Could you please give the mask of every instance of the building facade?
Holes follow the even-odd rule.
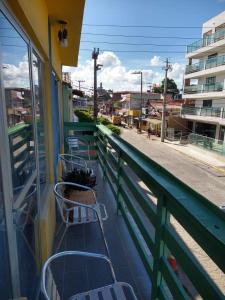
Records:
[[[186,118],[188,121],[188,128],[195,133],[213,138],[218,142],[223,142],[225,137],[225,54],[225,11],[202,24],[202,35],[201,39],[187,46],[187,52],[186,57],[188,60],[188,64],[186,67],[184,78],[184,93],[183,97],[188,104],[184,105],[181,111],[182,118]]]

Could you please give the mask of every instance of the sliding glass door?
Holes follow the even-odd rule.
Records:
[[[3,9],[0,13],[0,31],[1,95],[0,116],[4,115],[0,122],[2,133],[0,137],[5,136],[5,140],[0,140],[1,146],[7,155],[5,159],[4,166],[0,165],[0,229],[3,228],[0,235],[0,254],[4,261],[0,266],[0,296],[1,300],[13,298],[10,292],[10,284],[17,286],[17,293],[29,300],[34,299],[37,291],[40,262],[39,214],[40,196],[45,188],[47,180],[44,113],[43,72],[43,63],[30,41],[7,12]],[[11,225],[11,230],[4,226],[4,206],[7,202],[6,218]],[[6,174],[5,180],[8,188],[2,194],[1,183],[1,176]],[[7,250],[9,244],[14,244],[16,249],[11,249],[11,256]],[[12,276],[13,271],[17,270],[18,276]],[[11,266],[11,278],[9,274],[9,266]],[[16,259],[12,259],[13,253]],[[6,284],[2,283],[3,278]]]

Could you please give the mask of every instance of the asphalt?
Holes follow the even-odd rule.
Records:
[[[221,157],[210,152],[198,148],[194,146],[180,145],[176,143],[172,143],[168,141],[160,142],[160,139],[152,135],[149,140],[146,133],[139,134],[133,129],[122,129],[121,137],[161,165],[192,188],[207,198],[216,205],[223,205],[225,202],[224,192],[225,188],[225,158],[221,156]]]

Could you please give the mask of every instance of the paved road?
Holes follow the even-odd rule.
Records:
[[[225,202],[224,189],[225,191],[225,174],[201,162],[191,158],[184,154],[172,148],[165,143],[161,143],[158,138],[151,136],[150,140],[148,139],[146,134],[137,134],[135,130],[124,129],[122,133],[121,137],[136,147],[152,159],[164,167],[170,172],[194,189],[206,197],[216,205],[220,205]],[[170,222],[173,227],[180,237],[212,279],[217,284],[221,291],[225,294],[225,275],[214,263],[176,220],[171,216]],[[193,299],[201,299],[188,278],[179,267],[179,260],[178,262],[178,267],[179,277],[182,283],[186,288]],[[151,195],[151,199],[154,200],[154,199]]]
[[[191,158],[177,151],[170,147],[166,143],[162,143],[152,135],[150,140],[148,139],[146,134],[137,134],[135,130],[127,129],[123,129],[122,132],[121,137],[136,147],[141,151],[147,155],[152,159],[164,167],[170,172],[194,189],[203,195],[215,204],[218,205],[222,205],[225,201],[224,191],[225,189],[225,173],[216,170],[201,162]]]

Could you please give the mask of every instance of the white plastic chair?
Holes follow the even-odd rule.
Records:
[[[58,258],[72,256],[77,256],[96,259],[100,260],[104,260],[109,265],[111,273],[112,279],[112,283],[102,287],[80,293],[72,295],[67,300],[86,300],[84,299],[95,300],[138,300],[131,285],[127,283],[117,281],[113,267],[111,261],[107,256],[95,253],[84,252],[76,251],[65,251],[63,252],[57,253],[52,256],[48,258],[43,267],[42,272],[41,286],[43,294],[46,300],[62,300],[55,282],[52,270],[51,269],[51,264],[57,260]],[[129,298],[125,295],[128,293],[124,290],[129,290]]]
[[[73,183],[69,182],[58,182],[54,188],[54,192],[60,214],[62,221],[56,233],[56,237],[61,230],[63,223],[65,226],[63,233],[56,249],[57,252],[62,242],[68,228],[75,225],[93,222],[99,222],[100,228],[102,232],[103,238],[106,248],[108,255],[108,247],[105,239],[103,226],[102,221],[105,221],[108,217],[106,209],[104,204],[98,203],[97,202],[94,190],[88,187]],[[72,187],[80,188],[85,191],[91,191],[93,196],[95,200],[95,203],[90,205],[81,203],[80,202],[71,200],[65,197],[64,192],[67,187]],[[70,217],[69,219],[71,210],[73,213],[73,219],[71,222]]]

